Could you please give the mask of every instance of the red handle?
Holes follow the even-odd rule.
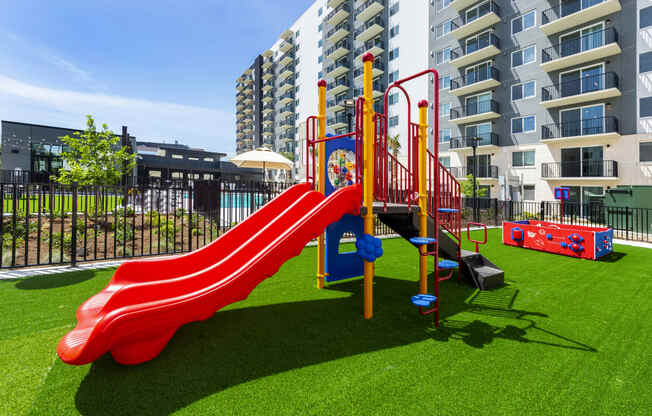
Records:
[[[486,244],[487,240],[487,228],[486,224],[471,222],[467,224],[467,238],[470,242],[475,243],[475,249],[476,253],[479,253],[479,244]],[[470,230],[471,226],[482,227],[484,230],[484,237],[483,241],[473,240],[470,235]]]

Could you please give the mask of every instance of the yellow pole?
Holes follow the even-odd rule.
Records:
[[[318,83],[318,139],[324,139],[326,134],[326,81],[321,79]],[[325,270],[325,236],[323,233],[318,236],[317,281],[317,288],[324,288]],[[326,164],[325,157],[325,142],[321,141],[317,145],[318,156],[317,173],[318,187],[318,191],[323,194],[325,193],[325,168]]]
[[[373,212],[374,190],[374,156],[375,128],[373,120],[374,113],[373,108],[373,67],[374,57],[371,53],[367,53],[362,57],[364,70],[363,76],[364,110],[363,127],[364,179],[363,206],[367,209],[363,218],[364,224],[364,234],[374,235],[374,216]],[[364,261],[364,318],[369,319],[373,317],[373,290],[374,262]]]
[[[419,131],[418,154],[418,175],[419,209],[419,232],[420,237],[427,237],[427,166],[426,162],[427,150],[427,111],[428,103],[425,99],[418,103],[419,111]],[[419,293],[426,294],[428,290],[427,265],[427,257],[425,253],[428,247],[422,244],[419,249],[420,250],[419,265]],[[435,234],[434,238],[438,238]]]

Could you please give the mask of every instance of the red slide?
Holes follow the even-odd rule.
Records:
[[[82,304],[77,312],[77,326],[60,340],[57,350],[59,357],[66,363],[80,365],[92,362],[109,350],[120,364],[138,364],[152,359],[159,354],[179,327],[187,323],[207,319],[224,306],[245,299],[260,282],[274,274],[285,261],[298,255],[308,242],[323,232],[326,227],[346,214],[359,215],[362,188],[358,185],[342,188],[326,198],[307,184],[299,184],[290,188],[238,225],[207,246],[184,255],[162,259],[130,261],[119,267],[106,288]]]

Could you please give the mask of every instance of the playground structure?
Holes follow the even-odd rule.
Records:
[[[387,141],[388,116],[373,112],[372,55],[366,53],[363,57],[364,73],[364,95],[356,100],[356,119],[354,131],[338,136],[326,136],[326,81],[318,81],[319,113],[307,120],[306,182],[290,188],[209,245],[187,254],[169,258],[131,261],[119,267],[106,288],[82,304],[77,312],[77,326],[59,341],[57,353],[64,362],[77,365],[90,363],[109,350],[116,361],[123,364],[138,364],[152,359],[159,354],[180,326],[190,322],[207,319],[224,306],[245,299],[258,284],[275,273],[285,261],[298,255],[309,241],[318,237],[317,286],[322,289],[326,283],[362,275],[364,279],[363,313],[366,320],[373,317],[373,284],[375,260],[383,254],[380,240],[373,237],[375,215],[418,248],[419,270],[418,294],[411,298],[422,314],[434,314],[435,326],[439,320],[439,282],[452,278],[454,269],[459,269],[458,280],[464,276],[482,290],[502,284],[504,273],[480,254],[461,250],[460,185],[438,160],[438,119],[434,118],[433,152],[428,150],[427,100],[419,101],[419,122],[413,122],[408,111],[408,150],[407,167],[390,154]],[[385,109],[388,109],[388,93],[395,88],[402,91],[410,107],[410,98],[402,84],[419,77],[432,77],[434,90],[434,108],[438,107],[438,72],[430,69],[390,84],[384,95]],[[356,253],[338,253],[339,241],[346,232],[356,235]],[[428,293],[427,260],[434,257],[433,294]]]
[[[613,250],[613,229],[609,228],[559,224],[543,221],[524,220],[526,221],[503,222],[503,244],[574,257],[595,260],[610,254]]]

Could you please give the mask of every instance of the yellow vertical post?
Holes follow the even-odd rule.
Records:
[[[321,79],[318,83],[318,140],[324,140],[326,133],[326,81]],[[324,287],[325,273],[325,237],[323,233],[318,236],[317,271],[317,287],[320,289]],[[325,142],[321,141],[317,145],[318,159],[317,169],[318,191],[323,194],[325,193],[325,168],[326,164],[325,157]]]
[[[374,152],[375,134],[373,102],[373,67],[374,57],[371,53],[367,53],[362,57],[363,63],[363,90],[364,98],[363,131],[363,142],[364,164],[363,176],[364,182],[363,205],[366,210],[363,219],[365,234],[374,235],[374,215],[373,211],[374,191],[374,169],[375,159]],[[364,319],[370,319],[373,315],[373,290],[374,262],[364,261]]]
[[[418,174],[419,212],[419,233],[420,237],[427,237],[427,162],[426,158],[427,154],[427,111],[428,103],[425,99],[418,103],[419,111],[419,130],[418,153]],[[427,257],[425,253],[427,249],[427,245],[421,245],[419,249],[420,250],[419,265],[419,293],[426,294],[428,290],[427,265]],[[438,238],[435,234],[434,238]]]

